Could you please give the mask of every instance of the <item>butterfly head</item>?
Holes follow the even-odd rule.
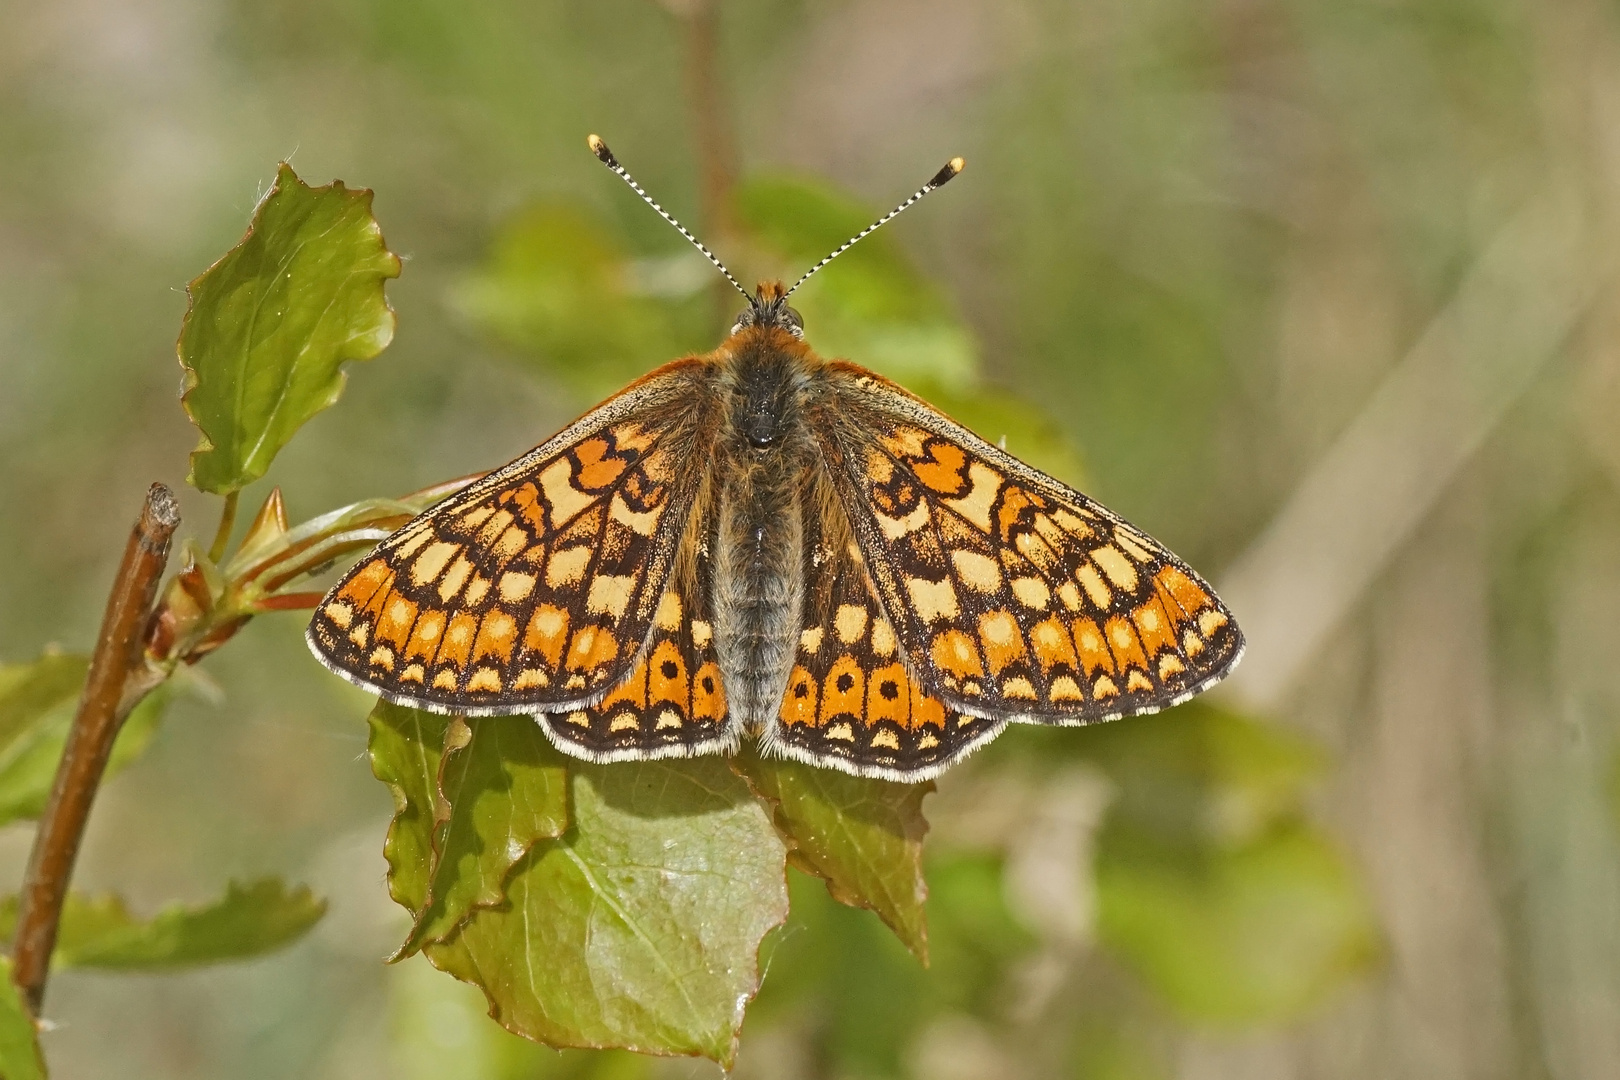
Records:
[[[734,335],[747,327],[776,327],[786,331],[794,337],[802,339],[804,331],[802,316],[785,302],[787,291],[782,282],[773,279],[759,283],[755,296],[750,297],[749,306],[741,312],[731,330]]]

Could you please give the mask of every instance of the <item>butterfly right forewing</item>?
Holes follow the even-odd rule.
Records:
[[[391,700],[435,711],[485,715],[577,707],[597,700],[630,674],[654,625],[658,605],[706,469],[718,423],[712,364],[694,358],[666,365],[600,406],[545,444],[418,516],[354,567],[317,608],[306,636],[319,658],[335,672]]]

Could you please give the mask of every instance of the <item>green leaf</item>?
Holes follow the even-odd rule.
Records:
[[[750,750],[733,758],[733,768],[746,779],[755,793],[769,802],[777,830],[789,844],[789,859],[796,868],[824,879],[830,894],[842,904],[874,910],[925,966],[928,962],[928,939],[924,905],[928,891],[922,868],[922,844],[928,826],[920,808],[924,796],[935,788],[932,782],[911,785],[855,777],[786,760],[762,758]]]
[[[90,898],[71,893],[64,907],[53,961],[56,965],[115,970],[149,970],[177,968],[242,959],[278,949],[301,937],[322,917],[327,906],[302,885],[289,891],[279,879],[269,878],[244,885],[232,882],[223,898],[198,908],[172,904],[144,922],[129,913],[122,900],[114,896]],[[9,939],[15,929],[19,901],[13,895],[0,906],[0,938]]]
[[[387,250],[372,212],[370,190],[350,190],[338,181],[321,188],[308,188],[284,162],[273,188],[257,208],[247,234],[240,243],[189,285],[190,304],[177,345],[186,380],[181,402],[202,435],[191,459],[190,482],[201,490],[221,494],[236,491],[264,474],[276,454],[314,414],[335,403],[344,387],[343,362],[373,358],[391,341],[396,320],[384,297],[384,281],[400,274],[400,259]]]
[[[0,825],[18,819],[38,817],[44,808],[66,740],[88,667],[88,657],[54,653],[29,664],[0,666]],[[108,779],[140,756],[150,744],[173,693],[167,683],[148,696],[130,715],[116,739],[106,772]]]
[[[400,959],[418,949],[424,942],[442,939],[463,922],[475,907],[491,907],[504,901],[503,885],[511,868],[541,839],[556,838],[566,829],[568,816],[565,762],[530,715],[480,718],[453,722],[449,731],[450,750],[442,758],[438,781],[441,813],[449,816],[437,829],[435,863],[427,901],[400,953]]]
[[[1227,1024],[1274,1022],[1297,1017],[1348,977],[1369,970],[1381,956],[1380,942],[1368,904],[1347,861],[1318,830],[1296,822],[1236,848],[1208,850],[1193,859],[1127,827],[1106,827],[1100,838],[1097,871],[1099,937],[1188,1018]]]
[[[574,822],[561,839],[540,843],[508,882],[509,909],[478,909],[448,945],[430,945],[424,951],[437,966],[485,989],[493,1015],[508,1029],[554,1046],[616,1047],[654,1053],[703,1055],[730,1066],[745,1007],[759,985],[758,949],[763,936],[786,919],[785,849],[761,806],[720,758],[570,767]]]
[[[422,948],[435,965],[484,989],[494,1017],[514,1033],[558,1047],[616,1047],[650,1053],[704,1055],[729,1064],[744,1008],[759,984],[758,948],[766,932],[786,919],[785,848],[759,803],[719,757],[603,766],[568,762],[569,826],[559,838],[539,841],[511,870],[502,907],[476,907],[451,936]],[[393,790],[397,809],[385,846],[391,895],[419,915],[429,898],[440,768],[450,719],[381,703],[372,713],[370,750],[374,773]],[[498,821],[495,796],[485,793],[478,814]]]
[[[88,670],[88,658],[80,655],[48,652],[37,660],[26,664],[0,665],[0,748],[7,746],[38,723],[41,717],[65,703],[76,701]]]
[[[428,902],[434,858],[433,840],[438,777],[445,736],[452,719],[379,700],[370,715],[368,751],[374,776],[389,786],[397,808],[384,844],[384,855],[389,867],[388,885],[391,898],[418,917]]]
[[[23,1003],[19,992],[12,980],[12,964],[9,957],[0,956],[0,1077],[4,1080],[44,1080],[47,1074],[38,1041],[35,1023]]]

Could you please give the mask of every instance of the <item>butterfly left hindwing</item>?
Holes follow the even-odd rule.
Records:
[[[831,491],[816,493],[813,488],[834,483],[824,470],[816,470],[806,505],[815,511],[806,515],[804,549],[805,602],[791,671],[775,725],[768,726],[763,747],[803,761],[861,775],[908,781],[934,774],[999,733],[1006,721],[958,711],[933,698],[910,672],[893,625],[876,596],[844,511]]]

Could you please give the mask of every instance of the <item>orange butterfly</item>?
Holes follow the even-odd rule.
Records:
[[[1184,701],[1227,675],[1244,649],[1240,629],[1208,585],[1170,551],[1099,504],[995,448],[890,381],[846,361],[827,362],[810,350],[788,295],[823,265],[962,170],[956,158],[914,195],[812,268],[790,289],[767,281],[750,297],[716,258],[648,196],[593,134],[591,150],[719,267],[750,302],[716,352],[675,361],[640,379],[542,445],[415,518],[354,567],[317,608],[306,637],[319,659],[340,675],[397,703],[462,715],[532,713],[560,750],[597,762],[731,752],[748,733],[765,751],[859,775],[911,782],[935,776],[1014,722],[1073,725],[1150,712]]]

